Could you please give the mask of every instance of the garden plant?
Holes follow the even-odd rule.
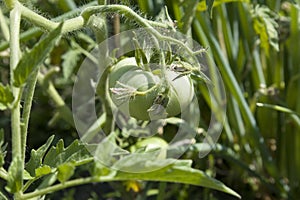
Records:
[[[0,8],[0,129],[0,199],[239,199],[299,199],[300,157],[296,155],[300,148],[300,106],[299,102],[300,88],[299,69],[300,27],[299,0],[114,0],[83,1],[69,0],[4,0]]]

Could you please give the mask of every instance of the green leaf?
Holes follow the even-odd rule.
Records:
[[[277,17],[276,13],[272,12],[269,8],[265,6],[261,6],[257,5],[251,12],[252,12],[254,31],[259,35],[261,47],[265,50],[266,54],[269,55],[270,47],[271,46],[277,51],[279,51],[279,39],[277,30],[278,28],[278,24],[276,21]]]
[[[43,164],[50,166],[51,168],[55,168],[64,163],[69,162],[73,162],[76,166],[88,162],[93,158],[89,152],[86,148],[85,145],[76,140],[66,148],[64,148],[64,144],[63,140],[61,140],[57,143],[56,147],[52,147],[45,156]]]
[[[8,170],[8,175],[7,186],[5,187],[7,191],[11,193],[15,193],[21,190],[22,188],[22,177],[23,169],[19,167],[22,165],[22,161],[20,157],[21,156],[16,156],[18,157],[14,157],[12,162]]]
[[[57,177],[59,181],[63,183],[69,179],[74,173],[75,167],[73,163],[63,163],[62,165],[58,166],[58,172]]]
[[[46,58],[53,48],[60,37],[63,24],[60,24],[57,28],[52,31],[36,45],[35,45],[31,51],[25,53],[22,57],[13,73],[14,81],[14,86],[19,87],[25,83],[27,79],[30,75],[33,70],[39,67],[39,66]]]
[[[62,56],[63,60],[62,66],[63,70],[63,75],[65,79],[68,79],[71,75],[76,67],[79,60],[80,60],[80,56],[81,52],[78,50],[72,50],[68,51]]]
[[[32,150],[31,153],[30,159],[27,163],[25,169],[29,172],[31,176],[37,176],[36,173],[36,169],[40,167],[42,165],[42,161],[45,154],[49,148],[54,138],[54,135],[50,137],[49,138],[45,144],[41,146],[38,150]]]
[[[118,171],[113,180],[134,180],[157,181],[172,182],[181,183],[195,185],[218,190],[232,195],[240,198],[240,195],[236,193],[236,192],[229,188],[221,182],[207,175],[203,172],[199,170],[191,168],[191,161],[183,160],[173,160],[173,163],[168,165],[167,166],[157,170],[144,173],[131,173],[122,171]],[[156,168],[162,165],[160,163],[159,161],[152,165]]]
[[[34,178],[34,177],[31,176],[27,170],[23,170],[23,179],[26,180],[30,180]]]
[[[0,85],[0,110],[4,110],[8,108],[13,101],[14,99],[14,97],[11,91],[9,86],[4,86],[1,82]]]
[[[35,173],[36,177],[38,177],[46,175],[51,173],[52,172],[51,167],[48,166],[48,165],[44,165],[40,167],[36,169],[35,168]]]
[[[206,4],[209,15],[212,17],[212,10],[214,2],[214,0],[206,0]]]

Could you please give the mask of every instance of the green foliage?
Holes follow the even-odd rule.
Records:
[[[189,184],[206,187],[222,191],[233,195],[240,198],[238,194],[229,188],[219,181],[210,177],[206,174],[199,170],[193,169],[191,166],[192,162],[189,160],[169,160],[173,164],[170,164],[162,168],[157,170],[144,173],[130,173],[122,171],[116,173],[114,180],[135,180],[158,181],[162,181]],[[158,168],[166,163],[163,162],[168,162],[168,160],[162,161],[155,162],[152,167]],[[132,160],[131,164],[135,165],[137,160]],[[121,162],[127,165],[128,163]]]
[[[255,32],[260,36],[260,44],[267,54],[269,55],[270,50],[270,46],[274,48],[277,51],[279,51],[279,46],[278,39],[279,41],[278,34],[278,30],[277,32],[278,26],[276,19],[277,17],[275,13],[271,11],[268,7],[256,5],[253,9],[252,12],[254,27]]]
[[[26,167],[25,169],[29,172],[31,176],[38,176],[36,173],[36,169],[38,169],[42,164],[42,163],[44,156],[48,150],[54,138],[54,136],[51,136],[44,145],[43,145],[36,150],[32,149],[31,151],[30,160],[27,162]],[[41,168],[40,170],[42,170]]]
[[[60,37],[63,24],[60,24],[56,29],[51,32],[36,45],[35,45],[31,51],[25,53],[14,71],[14,86],[19,87],[23,85],[26,81],[32,72],[39,67],[41,63],[45,60],[56,44]]]
[[[1,76],[0,91],[0,124],[7,133],[11,132],[15,136],[28,120],[23,114],[19,126],[12,122],[16,120],[18,112],[24,112],[31,116],[28,142],[26,133],[20,138],[22,145],[32,152],[23,170],[24,156],[13,157],[11,163],[6,155],[6,142],[10,143],[11,139],[4,140],[4,131],[0,129],[0,185],[6,185],[6,192],[0,193],[0,199],[8,199],[7,192],[11,193],[15,199],[30,199],[39,198],[58,199],[63,194],[66,198],[97,199],[117,198],[132,199],[192,199],[225,199],[222,193],[210,192],[212,188],[245,199],[299,199],[300,159],[297,153],[300,149],[300,108],[299,104],[300,92],[300,54],[299,0],[272,0],[260,1],[238,0],[167,0],[140,0],[136,1],[145,18],[130,15],[131,10],[118,7],[117,3],[113,10],[108,4],[104,9],[95,2],[85,5],[93,12],[87,12],[82,8],[77,8],[74,0],[68,0],[57,3],[47,2],[41,6],[37,1],[31,1],[31,5],[58,17],[49,21],[21,4],[15,4],[21,12],[21,17],[37,27],[31,28],[21,23],[21,35],[9,37],[8,25],[15,26],[19,13],[2,8],[0,40],[0,72]],[[165,120],[165,124],[158,129],[159,137],[165,141],[171,141],[178,128],[196,135],[187,150],[181,145],[172,145],[160,156],[160,148],[137,148],[137,154],[128,154],[141,139],[129,136],[140,132],[130,127],[146,126],[147,122],[130,121],[129,127],[120,129],[111,122],[112,117],[107,106],[110,102],[106,95],[107,91],[102,92],[101,102],[96,109],[99,113],[101,123],[92,125],[96,132],[104,127],[109,127],[108,136],[96,150],[96,154],[105,164],[94,158],[87,149],[94,150],[95,146],[84,144],[77,140],[70,107],[71,87],[78,66],[85,55],[95,62],[99,62],[88,52],[98,45],[96,40],[104,40],[107,36],[131,28],[137,24],[142,27],[148,24],[155,31],[161,26],[179,30],[209,49],[201,56],[209,58],[202,70],[209,69],[213,79],[209,82],[203,81],[204,73],[195,73],[188,64],[178,68],[180,76],[191,76],[201,112],[196,114],[201,117],[200,123],[193,127],[177,116]],[[212,146],[202,143],[208,127],[217,128],[210,124],[210,115],[219,113],[213,105],[219,101],[228,105],[223,132],[217,144]],[[135,43],[137,50],[135,55],[140,67],[146,69],[146,62],[158,63],[161,58],[161,52],[153,50],[152,55],[144,53],[142,45]],[[10,44],[18,44],[17,40],[21,42],[20,48],[16,45],[10,49],[26,49],[33,46],[30,52],[21,52],[22,57],[9,80],[9,58],[15,61],[16,56],[8,56]],[[214,64],[218,66],[226,88],[226,99],[220,99],[220,86],[214,78],[218,72],[212,71]],[[27,98],[26,92],[34,90],[36,77],[30,75],[36,72],[38,83],[33,102],[32,114],[29,113],[32,99]],[[117,55],[119,45],[132,45],[134,41],[120,38],[113,43]],[[165,159],[165,154],[175,153],[184,153],[179,160]],[[212,99],[204,83],[211,83],[216,99]],[[137,7],[133,1],[124,0],[118,2],[129,5],[137,12]],[[53,53],[54,47],[63,33],[69,33],[60,44]],[[53,146],[53,135],[43,144],[53,131],[60,140]],[[166,64],[169,65],[175,61],[171,54],[166,54]],[[212,154],[199,160],[198,154],[212,150]],[[67,189],[55,195],[55,191],[76,186],[80,187],[71,191]],[[11,10],[15,6],[11,0],[4,0]],[[113,11],[113,19],[102,16],[109,11]],[[81,197],[82,193],[90,194],[93,187],[97,188],[93,195]],[[20,90],[5,84],[10,82],[17,87],[27,86]],[[44,30],[50,31],[43,39],[39,38]],[[95,26],[97,21],[101,21],[101,28]],[[54,107],[58,109],[60,113],[53,114]],[[78,185],[94,183],[92,187]],[[18,152],[18,147],[12,145],[13,151]],[[61,72],[56,71],[57,66],[61,67]],[[20,92],[18,96],[14,96],[15,91]],[[65,21],[63,31],[62,26],[61,21]],[[134,168],[141,173],[133,173]],[[107,1],[97,1],[101,3],[110,3]],[[39,146],[36,150],[29,148]],[[105,86],[99,84],[101,90]],[[178,140],[180,144],[186,141]],[[88,22],[92,18],[97,20]]]
[[[70,162],[74,163],[76,165],[80,165],[90,161],[91,156],[87,149],[85,145],[81,143],[77,140],[74,140],[69,146],[65,148],[64,146],[64,142],[63,140],[59,140],[55,147],[51,147],[47,153],[44,157],[43,164],[50,166],[51,168],[55,168],[61,165],[62,164]]]
[[[0,110],[4,110],[8,108],[10,106],[14,99],[14,97],[11,91],[9,86],[4,86],[1,82],[0,85]]]
[[[57,167],[58,171],[57,177],[59,181],[63,183],[67,181],[74,173],[75,167],[73,163],[67,162],[62,164]]]
[[[22,188],[22,174],[23,169],[18,166],[21,166],[22,161],[20,156],[16,156],[18,157],[14,157],[10,166],[8,170],[8,175],[7,186],[4,188],[8,191],[12,193],[19,192]]]

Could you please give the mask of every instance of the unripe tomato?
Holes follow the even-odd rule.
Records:
[[[158,159],[166,159],[167,157],[167,153],[168,143],[163,139],[159,137],[151,137],[142,140],[136,143],[135,145],[131,146],[130,150],[131,152],[135,152],[137,150],[141,148],[145,148],[145,152],[146,152],[150,151],[154,149],[159,149],[160,147],[160,152],[157,158]]]
[[[112,67],[109,77],[109,87],[115,89],[115,92],[111,92],[112,99],[115,105],[123,112],[139,120],[149,120],[153,119],[153,116],[150,117],[148,110],[152,106],[160,91],[159,86],[143,95],[137,95],[129,96],[135,92],[133,91],[143,92],[148,90],[161,82],[161,78],[159,74],[154,74],[151,72],[143,70],[136,65],[135,58],[125,58]],[[168,102],[165,110],[168,117],[176,116],[190,104],[194,95],[194,89],[191,81],[188,76],[185,76],[172,80],[179,75],[175,72],[167,70],[166,73],[168,81],[170,85],[168,96]]]

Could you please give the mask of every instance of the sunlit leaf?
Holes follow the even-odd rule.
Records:
[[[215,7],[223,3],[236,2],[244,2],[248,3],[251,1],[249,0],[214,0],[212,8],[213,7]],[[204,11],[208,10],[208,7],[206,1],[202,0],[202,1],[198,3],[197,7],[197,11],[203,12]]]
[[[182,160],[178,160],[176,161],[172,160],[171,164],[168,165],[160,169],[147,172],[143,173],[131,173],[122,171],[118,171],[113,180],[134,180],[157,181],[172,182],[179,183],[190,184],[198,186],[201,186],[218,190],[225,192],[240,198],[240,195],[231,189],[226,186],[221,182],[207,175],[203,172],[199,170],[191,168],[192,161]],[[161,161],[152,164],[154,168],[158,168],[166,163]]]
[[[0,110],[4,110],[8,108],[11,103],[13,102],[14,98],[14,97],[11,91],[9,86],[4,86],[1,82],[0,84]]]
[[[47,165],[44,165],[40,167],[36,169],[35,168],[35,173],[36,177],[38,177],[46,175],[51,173],[52,172],[51,168]]]
[[[46,58],[52,50],[56,43],[59,39],[60,37],[63,24],[60,24],[57,28],[50,32],[50,33],[31,49],[31,51],[25,53],[22,57],[13,73],[14,81],[14,86],[19,87],[25,83],[27,79],[30,75],[33,70],[39,67],[39,66]]]
[[[75,167],[73,163],[64,163],[60,165],[59,165],[57,169],[58,169],[58,172],[57,177],[59,181],[63,183],[69,179],[74,173]]]
[[[265,50],[265,51],[269,56],[270,46],[271,46],[277,51],[279,51],[279,40],[278,33],[277,28],[278,30],[278,24],[276,21],[276,14],[269,9],[269,8],[265,6],[261,6],[257,5],[258,6],[255,6],[253,10],[252,9],[253,24],[255,32],[259,35],[261,47]]]

